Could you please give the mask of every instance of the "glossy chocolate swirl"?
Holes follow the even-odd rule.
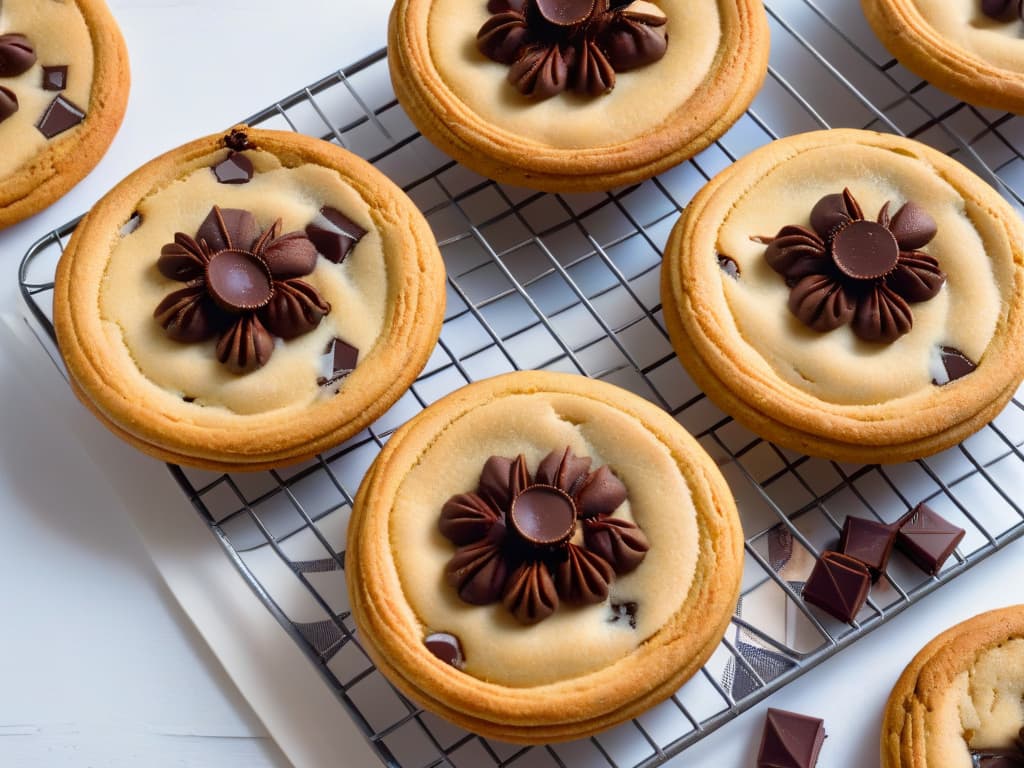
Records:
[[[919,205],[909,201],[891,216],[889,203],[884,204],[875,221],[867,220],[852,193],[846,188],[842,193],[824,196],[810,213],[811,230],[799,225],[785,225],[774,238],[754,238],[769,245],[764,255],[770,266],[785,278],[790,287],[789,308],[806,326],[823,333],[849,323],[855,335],[865,341],[890,343],[911,330],[914,321],[910,304],[926,301],[938,294],[946,279],[935,258],[918,250],[932,240],[938,231],[934,219]]]
[[[523,455],[513,459],[493,455],[482,468],[477,491],[453,496],[443,505],[438,530],[458,548],[446,567],[446,579],[463,601],[476,606],[499,602],[522,624],[534,624],[553,614],[561,603],[590,604],[605,602],[615,575],[628,573],[641,564],[650,545],[642,530],[632,521],[611,516],[626,499],[626,488],[607,465],[590,472],[591,458],[576,456],[569,448],[547,454],[531,478]]]
[[[615,87],[617,73],[645,66],[662,58],[667,48],[666,17],[654,3],[639,0],[489,0],[488,9],[491,15],[478,31],[477,48],[490,59],[510,66],[508,81],[522,94],[541,101],[567,90],[593,97],[606,93]]]
[[[268,362],[274,350],[274,337],[289,340],[315,329],[331,308],[314,287],[300,278],[313,272],[318,254],[312,242],[301,232],[280,233],[281,219],[261,233],[253,215],[246,210],[213,207],[194,237],[176,232],[174,242],[163,247],[156,267],[163,276],[187,285],[165,296],[153,314],[170,338],[188,343],[216,338],[215,352],[218,360],[234,373],[242,374],[258,369]]]

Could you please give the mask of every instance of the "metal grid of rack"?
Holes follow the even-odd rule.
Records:
[[[1024,533],[1024,512],[1008,491],[1024,476],[1024,405],[1016,399],[992,424],[960,446],[928,459],[897,466],[853,466],[797,455],[762,440],[719,412],[688,378],[672,352],[661,318],[658,286],[661,249],[681,208],[705,181],[742,154],[783,135],[833,126],[870,128],[912,136],[954,155],[1019,205],[1024,191],[1024,119],[971,107],[940,93],[896,64],[869,32],[856,4],[843,0],[772,0],[767,4],[774,42],[768,80],[751,108],[724,137],[691,161],[635,187],[597,194],[552,195],[511,188],[477,176],[444,156],[419,136],[393,96],[383,50],[277,102],[249,119],[249,124],[302,132],[338,143],[371,160],[411,194],[433,227],[448,269],[448,309],[439,345],[412,389],[374,425],[344,444],[296,467],[252,474],[222,475],[171,466],[170,470],[239,572],[339,697],[386,765],[404,768],[487,766],[652,768],[665,761]],[[559,369],[613,382],[648,398],[673,414],[719,462],[739,503],[747,541],[742,597],[731,627],[704,669],[667,701],[635,720],[587,740],[530,749],[494,742],[462,731],[409,703],[371,666],[350,617],[343,579],[345,530],[354,493],[364,473],[392,431],[427,405],[469,381],[515,369]],[[897,555],[853,625],[840,624],[799,599],[800,584],[818,552],[834,544],[847,514],[892,521],[922,500],[968,531],[955,556],[937,576],[928,577]],[[50,314],[53,269],[75,221],[41,238],[26,255],[19,274],[23,294],[33,315],[51,335]]]

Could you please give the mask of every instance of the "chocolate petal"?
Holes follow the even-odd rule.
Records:
[[[643,560],[650,547],[649,541],[641,529],[633,522],[623,519],[602,516],[584,521],[584,541],[588,550],[598,555],[610,564],[616,573],[624,574],[634,570]]]
[[[907,303],[899,296],[883,284],[875,287],[859,298],[851,327],[856,336],[866,341],[890,343],[911,330],[913,325],[912,313]]]
[[[525,457],[521,453],[511,464],[509,476],[509,489],[512,500],[531,485],[531,478],[527,469]]]
[[[205,269],[208,259],[194,239],[182,233],[176,233],[174,242],[163,246],[157,262],[158,271],[164,276],[173,280],[184,282],[203,278],[205,274]]]
[[[913,202],[908,202],[900,208],[892,218],[889,228],[899,244],[901,250],[911,251],[922,247],[931,241],[937,233],[937,225],[934,219],[925,209]]]
[[[534,5],[544,19],[553,24],[560,26],[572,26],[581,24],[589,19],[593,13],[598,0],[534,0]]]
[[[36,55],[33,46],[26,36],[16,33],[0,34],[0,77],[15,77],[29,70],[36,61]]]
[[[863,215],[859,206],[847,188],[843,193],[830,194],[823,197],[813,207],[810,218],[812,228],[819,234],[821,238],[826,239],[836,227],[852,220],[863,219]]]
[[[293,231],[276,238],[259,254],[270,270],[274,278],[281,280],[309,275],[315,268],[317,256],[317,249],[309,238],[303,232]]]
[[[615,71],[601,50],[594,41],[589,40],[584,42],[578,50],[574,70],[572,89],[578,93],[597,96],[614,88],[615,84]]]
[[[631,14],[627,12],[619,12],[601,35],[599,42],[602,48],[607,54],[607,59],[615,71],[623,72],[653,63],[661,59],[665,54],[668,42],[667,35],[660,27],[666,22],[662,18],[659,24],[653,24],[644,18],[650,14]]]
[[[550,616],[557,608],[559,603],[558,594],[547,566],[540,562],[527,562],[520,565],[510,576],[502,598],[503,606],[522,624],[534,624]]]
[[[946,281],[946,274],[939,268],[937,259],[929,255],[916,251],[906,253],[901,253],[895,271],[887,277],[886,282],[889,288],[909,302],[920,302],[928,300],[936,296]]]
[[[315,329],[331,309],[330,304],[324,300],[314,287],[303,280],[275,281],[274,293],[269,302],[260,314],[265,327],[275,336],[288,340],[298,337]]]
[[[488,0],[487,9],[489,13],[494,14],[511,10],[519,12],[524,12],[526,4],[528,0]]]
[[[171,339],[181,342],[199,342],[214,337],[223,325],[223,318],[216,306],[207,294],[203,284],[196,282],[169,294],[159,303],[154,312],[154,317]]]
[[[568,82],[568,63],[558,45],[543,46],[535,45],[524,50],[517,61],[511,66],[507,79],[522,94],[540,100],[548,99],[566,89]]]
[[[828,332],[851,321],[855,315],[856,304],[832,275],[808,275],[791,288],[788,304],[789,309],[802,323],[819,332]]]
[[[552,451],[540,462],[536,474],[536,483],[556,487],[570,495],[574,493],[578,485],[587,477],[592,461],[590,457],[579,457],[574,454],[571,448],[567,447],[562,452]]]
[[[500,516],[488,502],[476,493],[467,493],[453,496],[444,504],[438,525],[441,534],[458,546],[464,545],[485,539],[493,526],[501,520]]]
[[[667,16],[656,6],[649,2],[630,2],[630,0],[613,0],[612,6],[623,6],[616,12],[622,17],[632,21],[652,26],[664,26],[667,22]]]
[[[273,338],[255,315],[244,314],[240,316],[232,326],[222,334],[217,343],[216,352],[218,360],[234,373],[241,374],[253,371],[265,365],[271,357],[274,347]]]
[[[523,12],[509,10],[492,15],[477,32],[477,47],[482,54],[497,62],[508,65],[515,63],[528,40],[528,25]]]
[[[566,558],[558,564],[556,580],[558,595],[567,602],[581,604],[593,604],[602,602],[607,598],[610,584],[614,577],[613,567],[610,563],[597,554],[575,545],[571,544],[567,547]]]
[[[508,576],[508,566],[500,548],[501,534],[503,534],[503,526],[494,526],[487,539],[458,549],[446,566],[445,573],[447,581],[455,589],[462,600],[473,605],[485,605],[495,602],[502,596]]]
[[[983,13],[988,16],[997,19],[1001,19],[1015,3],[1015,0],[981,0],[981,4]]]
[[[17,112],[19,108],[18,98],[14,92],[4,86],[0,86],[0,122],[2,122]]]
[[[249,211],[238,209],[222,209],[215,205],[197,230],[196,241],[205,241],[211,251],[215,252],[229,248],[248,250],[261,234],[254,216]]]
[[[576,491],[574,499],[581,518],[586,518],[604,514],[610,514],[626,500],[627,492],[623,483],[611,470],[607,465],[603,465],[585,479]]]
[[[798,226],[787,226],[782,228],[766,249],[765,258],[771,268],[782,275],[790,282],[797,281],[809,275],[819,275],[830,270],[830,263],[824,243],[814,232]]]
[[[509,481],[513,460],[506,457],[492,456],[485,463],[480,478],[477,493],[491,504],[493,508],[502,512],[507,512],[511,506],[513,495],[510,489]]]

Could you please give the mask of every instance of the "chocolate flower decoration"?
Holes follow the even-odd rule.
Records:
[[[32,67],[36,61],[36,54],[30,41],[24,35],[16,33],[0,34],[0,77],[4,78],[17,76],[22,74]],[[19,110],[19,103],[15,93],[0,84],[0,122],[4,121]]]
[[[500,600],[521,624],[533,624],[550,616],[562,601],[579,604],[600,603],[606,599],[613,576],[630,572],[640,564],[650,546],[645,535],[635,523],[610,516],[626,498],[626,488],[606,465],[590,473],[591,458],[577,456],[569,448],[551,453],[539,463],[535,477],[530,478],[523,455],[513,459],[493,456],[485,463],[476,492],[455,495],[444,504],[439,522],[439,532],[459,547],[446,567],[446,578],[465,602],[480,606]],[[578,523],[582,524],[582,537],[576,535]]]
[[[174,242],[163,246],[156,266],[163,276],[187,284],[166,296],[153,313],[170,338],[182,342],[199,342],[217,337],[216,357],[234,373],[247,373],[265,365],[273,353],[275,336],[287,340],[314,330],[331,308],[312,285],[296,278],[311,274],[317,261],[317,249],[301,231],[279,235],[281,219],[261,233],[250,211],[213,207],[194,237],[176,232]]]
[[[1015,17],[1024,21],[1024,5],[1021,0],[981,0],[982,11],[985,15],[998,20],[1009,20]]]
[[[932,240],[937,230],[936,223],[924,209],[910,201],[890,217],[888,201],[882,208],[875,222],[866,220],[857,202],[846,188],[842,194],[827,195],[814,206],[810,218],[812,230],[796,225],[784,226],[774,238],[754,238],[769,245],[764,255],[771,267],[783,276],[790,287],[789,308],[805,325],[824,333],[849,322],[856,337],[873,342],[892,342],[911,330],[913,322],[910,304],[929,300],[938,293],[946,279],[936,259],[918,250]]]
[[[488,58],[510,66],[508,80],[522,94],[543,100],[569,89],[581,94],[597,96],[614,89],[617,73],[644,66],[663,58],[667,47],[666,16],[651,2],[622,0],[489,0],[488,9],[492,15],[478,31],[477,47]]]

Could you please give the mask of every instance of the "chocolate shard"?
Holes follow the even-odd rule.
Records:
[[[341,264],[357,243],[367,234],[367,230],[354,222],[337,209],[326,206],[320,209],[321,216],[306,227],[306,234],[320,253],[331,262]]]
[[[917,566],[930,575],[936,574],[951,555],[965,535],[965,530],[949,522],[926,504],[922,502],[902,519],[896,539],[896,547],[909,557]]]
[[[820,608],[841,621],[851,623],[866,600],[870,586],[871,576],[867,567],[858,560],[838,552],[825,551],[817,561],[803,588],[802,596],[805,601]]]
[[[424,639],[424,644],[431,653],[442,661],[458,669],[464,669],[465,659],[459,638],[449,633],[439,632],[427,635]]]
[[[937,386],[944,386],[975,371],[978,366],[955,347],[942,346],[937,349],[938,365],[932,365],[932,372],[933,376],[932,383]]]
[[[0,34],[0,77],[15,77],[29,70],[37,60],[33,45],[25,35],[17,33]]]
[[[243,154],[233,151],[223,160],[211,168],[219,183],[226,184],[243,184],[248,182],[253,178],[254,170],[252,162]]]
[[[873,520],[851,516],[845,519],[839,545],[839,551],[861,562],[870,570],[873,582],[877,582],[885,570],[893,548],[896,536],[896,527]]]
[[[815,768],[825,735],[823,720],[796,713],[778,709],[770,708],[767,712],[765,725],[757,760],[757,768]]]
[[[36,127],[46,138],[52,138],[77,125],[85,119],[85,112],[59,94],[51,103],[44,112]]]
[[[42,79],[42,89],[49,91],[62,91],[67,87],[68,65],[60,65],[58,66],[44,66],[42,69],[43,74]]]
[[[336,337],[329,343],[324,355],[326,366],[323,370],[323,375],[317,380],[320,387],[335,383],[353,371],[358,363],[359,349]]]

